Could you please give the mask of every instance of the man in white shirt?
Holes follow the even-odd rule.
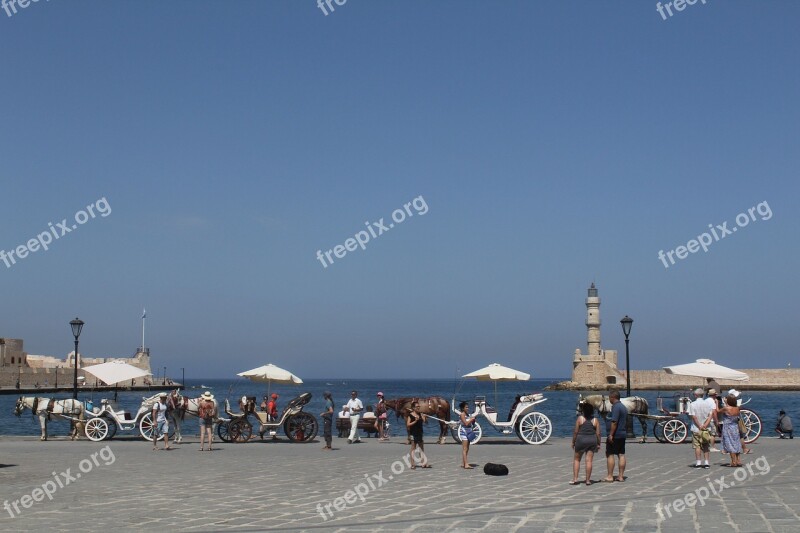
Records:
[[[358,425],[363,409],[363,405],[357,396],[357,391],[352,391],[351,398],[346,405],[346,409],[349,414],[351,428],[348,443],[352,444],[354,442],[361,442],[358,432]]]
[[[710,468],[709,462],[710,450],[710,446],[712,438],[709,431],[709,427],[713,422],[713,418],[712,414],[713,408],[711,403],[702,397],[704,393],[703,388],[697,388],[694,392],[696,399],[689,405],[689,413],[692,423],[691,427],[692,437],[692,446],[695,452],[696,462],[695,468]],[[705,460],[701,467],[701,451]]]

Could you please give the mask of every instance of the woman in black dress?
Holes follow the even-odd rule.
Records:
[[[410,455],[411,469],[415,469],[415,457],[419,459],[423,462],[420,468],[428,468],[432,467],[427,463],[427,458],[424,452],[423,433],[423,425],[426,419],[425,415],[419,412],[419,405],[417,401],[412,404],[412,409],[406,421],[407,427],[412,438],[411,451]],[[418,447],[420,452],[415,452]]]
[[[586,485],[591,485],[592,462],[594,452],[599,450],[601,441],[600,429],[598,420],[593,417],[594,410],[591,404],[585,402],[580,404],[580,409],[581,413],[577,418],[573,433],[572,446],[574,450],[573,471],[573,479],[570,485],[577,485],[582,455],[586,454]]]

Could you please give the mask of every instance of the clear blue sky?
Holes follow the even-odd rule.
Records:
[[[0,336],[24,338],[28,353],[64,356],[73,345],[68,321],[77,315],[86,321],[80,349],[87,356],[130,356],[140,342],[140,314],[145,305],[154,366],[197,377],[225,377],[270,361],[304,377],[449,377],[497,361],[542,377],[569,376],[573,350],[586,347],[584,297],[592,280],[601,289],[604,348],[625,350],[619,318],[633,316],[632,368],[654,368],[708,357],[735,368],[797,366],[798,169],[800,128],[799,3],[707,0],[662,21],[652,1],[348,1],[326,17],[312,0],[272,1],[35,2],[10,18],[0,10],[0,185],[0,249],[11,250],[102,197],[113,209],[8,268],[0,262]],[[765,200],[773,214],[666,268],[656,255],[680,245]],[[428,208],[324,269],[315,252],[327,251],[421,194]]]

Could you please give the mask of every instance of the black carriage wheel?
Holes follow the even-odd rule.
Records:
[[[315,417],[305,412],[301,412],[288,418],[284,424],[284,431],[288,438],[293,442],[308,442],[314,439],[318,430],[318,423]]]
[[[252,433],[252,425],[245,419],[240,419],[231,423],[229,430],[229,436],[232,442],[242,443],[250,440]]]
[[[231,442],[229,426],[232,422],[219,422],[217,430],[218,435],[223,442]]]
[[[102,415],[106,421],[109,427],[109,432],[104,440],[109,440],[113,438],[116,434],[118,429],[116,422],[109,416]]]
[[[665,420],[660,420],[653,426],[653,433],[655,437],[658,441],[662,443],[666,443],[667,441],[664,434],[664,429],[666,422]]]

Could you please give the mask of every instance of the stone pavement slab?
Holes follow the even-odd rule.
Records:
[[[102,443],[60,440],[40,441],[25,437],[4,437],[0,439],[0,529],[4,531],[136,531],[149,530],[212,531],[229,530],[458,532],[462,531],[567,532],[709,531],[766,532],[798,531],[800,519],[800,454],[792,441],[764,438],[753,444],[753,453],[742,457],[749,467],[741,469],[724,468],[728,456],[712,453],[712,469],[692,469],[693,453],[689,445],[628,443],[626,482],[605,483],[605,457],[595,457],[592,486],[570,486],[572,455],[569,439],[552,439],[541,447],[486,439],[471,448],[470,458],[475,470],[459,469],[460,446],[427,444],[425,449],[433,469],[410,469],[409,447],[398,439],[386,444],[368,439],[352,446],[337,438],[332,452],[322,451],[321,443],[293,444],[286,441],[219,444],[214,452],[200,452],[195,438],[169,451],[152,451],[151,444],[127,437]],[[509,466],[509,477],[484,476],[481,468],[487,462],[499,462]]]

